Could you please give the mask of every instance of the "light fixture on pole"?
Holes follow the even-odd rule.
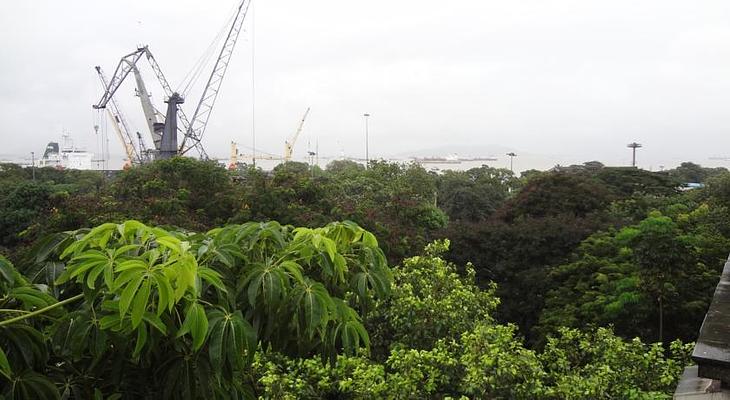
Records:
[[[510,152],[510,153],[505,154],[510,157],[510,171],[513,172],[513,158],[517,156],[514,152]]]
[[[641,148],[643,146],[639,143],[633,142],[629,144],[628,143],[627,147],[632,149],[632,167],[636,167],[636,150],[637,148]]]
[[[369,166],[369,143],[368,120],[370,116],[370,114],[368,113],[364,113],[363,115],[365,119],[365,158],[366,164],[365,162],[366,170]]]

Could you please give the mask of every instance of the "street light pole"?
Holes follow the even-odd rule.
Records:
[[[31,152],[32,160],[32,180],[35,181],[35,167],[34,156],[34,152]]]
[[[632,149],[632,167],[636,167],[636,149],[642,147],[642,144],[634,142],[631,143],[627,145],[627,147]]]
[[[369,168],[369,137],[368,120],[370,116],[370,114],[368,113],[364,113],[363,115],[365,119],[365,151],[366,169]]]
[[[506,155],[510,157],[510,171],[513,172],[513,158],[517,155],[513,152],[508,153]]]

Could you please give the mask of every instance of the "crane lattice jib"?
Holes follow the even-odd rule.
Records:
[[[229,63],[250,4],[250,0],[242,0],[217,60],[188,127],[180,147],[180,153],[184,154],[193,147],[198,148],[203,135]]]
[[[141,164],[143,160],[141,152],[145,152],[144,145],[141,144],[141,151],[138,151],[131,136],[129,127],[116,101],[113,97],[110,97],[107,103],[111,117],[115,119],[120,128],[118,132],[123,145],[132,164]],[[109,87],[106,77],[100,66],[95,67],[100,80],[105,89]]]
[[[105,108],[107,104],[112,98],[114,94],[119,88],[124,80],[132,70],[138,60],[142,57],[143,53],[142,49],[138,49],[138,50],[127,55],[122,58],[116,68],[112,79],[105,88],[105,92],[97,104],[92,107],[96,109]]]

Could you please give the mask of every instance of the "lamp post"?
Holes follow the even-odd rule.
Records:
[[[514,152],[510,152],[510,153],[505,154],[510,157],[510,171],[513,172],[513,158],[517,156]]]
[[[370,116],[370,114],[369,113],[365,113],[363,114],[365,121],[365,151],[366,169],[369,168],[369,141],[368,120]]]
[[[636,167],[636,149],[642,147],[642,144],[634,142],[631,143],[627,145],[627,147],[632,149],[632,167]]]
[[[32,160],[32,180],[35,181],[35,166],[34,157],[34,153],[32,150],[31,154]]]

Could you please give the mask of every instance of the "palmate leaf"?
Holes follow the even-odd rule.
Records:
[[[10,365],[21,370],[28,368],[32,368],[36,365],[45,363],[48,358],[47,348],[43,334],[29,325],[19,323],[0,327],[0,344],[9,360]]]
[[[142,320],[143,315],[147,308],[150,294],[151,280],[145,278],[139,290],[135,296],[132,307],[131,314],[132,327],[135,328],[139,325]]]
[[[157,316],[161,315],[166,310],[170,311],[178,299],[171,281],[180,282],[176,279],[178,271],[168,266],[150,266],[143,260],[144,256],[120,263],[116,269],[118,274],[113,284],[114,291],[119,293],[119,310],[120,318],[124,318],[127,312],[131,312],[132,327],[138,326],[144,314],[150,307],[150,301],[155,293],[157,294]],[[153,253],[148,259],[154,260],[155,256]]]
[[[10,290],[8,296],[17,300],[22,306],[21,308],[25,310],[30,310],[47,307],[58,302],[54,297],[53,297],[31,286],[25,286],[23,287],[17,287]],[[58,316],[63,314],[63,310],[59,308],[58,310],[51,310],[52,315]]]
[[[337,348],[337,343],[340,343],[345,353],[353,356],[361,346],[361,343],[369,350],[370,345],[369,336],[361,322],[357,312],[347,305],[347,303],[340,299],[333,299],[335,313],[334,323],[328,333],[328,347],[333,350]]]
[[[282,301],[284,295],[288,289],[289,283],[288,275],[283,269],[273,266],[260,265],[249,272],[241,284],[239,292],[245,292],[250,305],[255,307],[260,296],[267,308],[274,307]]]
[[[240,371],[249,366],[252,361],[257,345],[257,341],[255,329],[244,319],[240,311],[229,313],[218,310],[214,310],[210,314],[209,346],[208,351],[211,364],[215,370],[220,371],[225,366],[232,369],[235,368]]]
[[[7,385],[7,393],[2,393],[11,399],[30,399],[45,400],[60,399],[60,393],[54,384],[46,377],[31,370],[27,370],[21,374],[14,377],[13,385]]]
[[[57,280],[56,284],[62,284],[74,278],[75,278],[80,282],[84,279],[84,274],[91,269],[97,267],[102,267],[109,262],[109,254],[100,250],[94,249],[89,249],[74,257],[69,261],[66,269]],[[68,247],[73,247],[77,242]],[[68,248],[64,253],[65,254]]]
[[[198,274],[200,278],[209,284],[222,291],[227,293],[227,290],[222,280],[221,279],[221,275],[216,271],[210,268],[204,267],[198,267]]]
[[[156,381],[162,382],[162,399],[188,400],[213,398],[211,394],[216,383],[221,383],[213,378],[211,372],[211,368],[207,357],[203,357],[201,353],[188,354],[178,353],[171,353],[167,359],[162,361],[156,369]]]
[[[124,318],[136,295],[138,290],[141,285],[143,280],[145,280],[145,275],[141,272],[136,274],[133,278],[131,278],[122,291],[119,301],[119,306],[120,318]]]
[[[374,291],[377,296],[383,298],[387,296],[390,292],[391,282],[389,275],[384,271],[376,269],[371,269],[369,270],[356,273],[352,278],[350,282],[350,286],[362,301],[367,300],[371,291]]]
[[[107,344],[107,332],[102,329],[96,320],[92,319],[88,308],[70,313],[65,319],[53,327],[55,328],[52,338],[52,344],[54,353],[73,360],[78,360],[90,353],[97,362],[110,348]]]
[[[181,337],[188,333],[190,334],[193,340],[193,349],[197,351],[204,344],[208,331],[209,322],[203,306],[197,303],[191,303],[187,310],[186,317],[181,327],[178,331],[176,337]]]
[[[310,340],[314,335],[318,329],[325,326],[329,318],[329,312],[334,306],[333,300],[330,296],[325,287],[320,283],[311,282],[301,285],[297,285],[292,292],[293,303],[296,307],[297,315],[300,315],[299,325],[302,330],[307,333]]]

